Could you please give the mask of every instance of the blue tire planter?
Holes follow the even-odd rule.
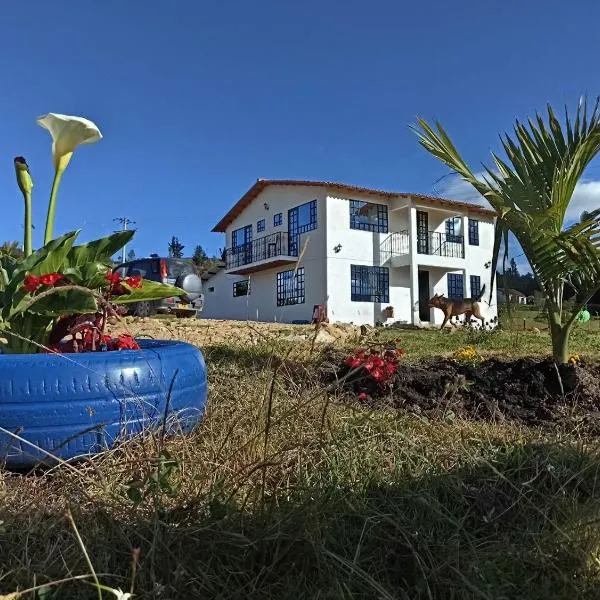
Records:
[[[110,449],[117,442],[162,425],[166,419],[167,433],[178,431],[188,432],[201,420],[207,400],[206,366],[202,354],[196,347],[183,342],[159,340],[138,340],[141,350],[134,350],[58,355],[50,354],[0,355],[0,427],[22,438],[0,431],[0,464],[13,469],[27,468],[39,464],[56,464],[55,456],[65,460]],[[45,451],[36,450],[35,445]]]

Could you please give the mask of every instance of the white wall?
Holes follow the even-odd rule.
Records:
[[[308,188],[296,186],[268,186],[226,229],[226,247],[231,247],[232,231],[248,225],[253,225],[253,240],[281,231],[288,232],[288,210],[316,199],[317,203],[317,228],[299,236],[299,250],[302,254],[299,265],[305,269],[305,303],[301,304],[278,307],[276,303],[276,289],[277,273],[295,269],[296,263],[265,269],[246,275],[228,275],[223,271],[205,282],[205,307],[201,316],[211,318],[288,322],[295,320],[311,320],[314,304],[325,304],[327,299],[325,261],[323,257],[325,253],[326,206],[324,190],[320,188]],[[251,290],[249,296],[233,297],[233,282],[249,278]],[[257,233],[256,222],[264,217],[267,226],[263,232]],[[282,225],[275,227],[273,223],[273,215],[282,212]],[[214,286],[215,292],[207,291]],[[265,202],[269,207],[268,211],[264,206]]]
[[[382,249],[382,244],[389,234],[381,234],[349,229],[349,198],[330,195],[327,200],[327,230],[326,249],[327,253],[328,315],[331,322],[351,322],[359,324],[373,324],[384,319],[381,311],[388,305],[364,302],[352,302],[351,296],[350,265],[387,266],[389,270],[390,284],[390,305],[394,307],[394,321],[411,321],[410,273],[408,265],[392,267]],[[491,260],[494,230],[492,220],[475,213],[471,216],[479,221],[479,246],[468,246],[468,211],[458,208],[455,213],[441,210],[431,207],[420,206],[419,209],[429,212],[429,230],[445,233],[445,220],[453,216],[461,216],[465,241],[465,259],[426,255],[416,255],[413,259],[414,269],[430,271],[430,297],[435,293],[447,294],[447,272],[462,273],[466,283],[466,296],[470,295],[470,275],[479,275],[489,294],[491,269],[484,264]],[[393,210],[401,201],[382,199],[374,195],[355,194],[351,199],[388,205],[389,232],[399,232],[409,228],[408,209]],[[482,301],[486,321],[497,315],[495,299],[491,308],[487,303],[487,293]],[[443,316],[440,310],[431,312],[431,323],[441,324]],[[336,254],[333,249],[339,243],[342,249]]]
[[[329,322],[351,322],[357,324],[371,324],[385,320],[381,312],[388,304],[394,307],[394,321],[412,322],[409,265],[391,267],[381,246],[390,233],[381,234],[350,229],[349,198],[327,193],[325,188],[293,186],[269,186],[227,227],[226,246],[231,248],[231,232],[247,225],[253,225],[253,240],[287,229],[287,210],[317,199],[317,229],[301,236],[300,249],[306,244],[301,264],[305,269],[305,304],[276,307],[276,272],[293,269],[294,265],[261,270],[248,276],[217,274],[205,283],[205,302],[204,317],[233,319],[289,322],[293,320],[311,320],[313,304],[326,304]],[[460,259],[423,255],[412,256],[413,268],[430,271],[430,293],[447,293],[447,272],[463,273],[466,284],[465,294],[470,296],[469,275],[479,275],[487,290],[482,302],[487,320],[497,316],[496,300],[488,307],[491,268],[484,265],[491,260],[494,230],[493,221],[474,212],[471,216],[479,221],[479,246],[468,245],[467,211],[458,207],[456,214],[433,207],[419,206],[419,210],[426,210],[429,214],[429,229],[445,233],[445,220],[455,214],[463,217],[462,233],[465,237],[465,259]],[[390,289],[389,303],[351,302],[351,264],[373,266],[389,267]],[[409,208],[393,209],[406,204],[406,200],[389,200],[373,194],[352,194],[352,199],[388,205],[389,232],[400,232],[409,229]],[[251,295],[233,298],[233,281],[247,279],[251,280]],[[256,221],[266,219],[266,230],[260,233],[256,232]],[[282,212],[282,226],[273,227],[273,215]],[[441,323],[443,317],[438,309],[432,313],[432,323]],[[264,207],[265,201],[270,206],[267,211]],[[339,253],[333,249],[340,245]],[[207,291],[214,286],[215,292]]]
[[[294,320],[306,320],[310,322],[314,304],[323,304],[325,296],[325,282],[320,276],[315,262],[300,263],[305,269],[305,303],[278,307],[276,300],[276,291],[277,273],[294,269],[295,265],[263,270],[247,275],[229,275],[223,270],[204,282],[205,305],[200,318],[242,320],[290,323]],[[233,296],[233,282],[250,280],[250,295],[235,297]]]

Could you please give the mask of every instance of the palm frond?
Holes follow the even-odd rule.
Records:
[[[590,162],[600,151],[600,96],[588,115],[587,101],[580,101],[573,120],[565,108],[564,127],[560,122],[551,106],[547,105],[547,120],[537,113],[524,124],[519,121],[515,123],[512,136],[507,134],[500,138],[506,159],[492,153],[493,168],[485,167],[483,178],[478,178],[463,159],[440,123],[435,122],[435,128],[419,118],[414,129],[422,146],[470,184],[498,212],[492,265],[496,270],[502,241],[506,242],[508,231],[514,234],[524,251],[539,282],[546,290],[561,289],[561,283],[568,282],[580,291],[592,289],[600,283],[600,228],[598,219],[583,219],[582,223],[564,229],[565,216],[576,186]]]

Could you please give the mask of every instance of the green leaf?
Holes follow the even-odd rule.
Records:
[[[185,296],[185,291],[175,286],[149,280],[143,279],[141,288],[132,288],[123,283],[125,288],[131,291],[130,294],[119,296],[111,300],[116,304],[125,304],[134,302],[158,300],[164,298]]]
[[[59,291],[41,299],[30,307],[29,311],[35,314],[50,316],[55,316],[73,314],[83,314],[94,313],[98,311],[98,306],[94,297],[79,290],[67,290],[65,291]],[[14,314],[18,311],[19,307],[16,307]],[[60,290],[60,288],[55,289]]]
[[[77,231],[65,235],[50,242],[19,263],[5,289],[5,303],[2,309],[2,313],[5,319],[9,317],[13,308],[19,305],[28,294],[21,287],[27,274],[39,275],[57,272],[61,272],[66,258],[79,232]]]
[[[22,275],[29,273],[36,275],[40,275],[49,273],[60,272],[78,234],[78,230],[55,239],[36,251],[19,263],[17,268],[13,276]]]
[[[90,263],[102,263],[108,266],[111,261],[111,257],[120,249],[131,240],[135,232],[131,230],[114,233],[109,236],[86,243],[78,246],[74,246],[69,254],[69,262],[71,266],[78,267]]]

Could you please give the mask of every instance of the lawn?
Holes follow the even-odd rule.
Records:
[[[547,599],[598,598],[600,594],[600,460],[597,440],[572,427],[529,427],[510,421],[432,419],[396,410],[368,408],[343,396],[336,385],[325,385],[322,373],[331,355],[307,341],[282,340],[283,330],[273,325],[271,331],[244,324],[232,325],[240,333],[215,342],[208,323],[172,323],[161,333],[201,344],[207,357],[211,387],[207,417],[193,436],[163,441],[152,436],[85,463],[26,476],[6,473],[0,474],[0,594],[90,573],[91,563],[101,583],[133,592],[138,598],[300,599]],[[400,335],[407,362],[453,353],[458,347],[473,346],[484,356],[519,357],[548,354],[548,335],[515,328],[499,333],[376,330],[372,335],[382,341]],[[72,581],[23,598],[99,598],[95,589],[83,581]],[[590,362],[600,358],[600,332],[580,328],[573,334],[572,351]],[[171,456],[173,471],[156,459],[166,449]],[[128,324],[139,332],[148,322]],[[357,342],[349,338],[339,342],[349,347]]]

